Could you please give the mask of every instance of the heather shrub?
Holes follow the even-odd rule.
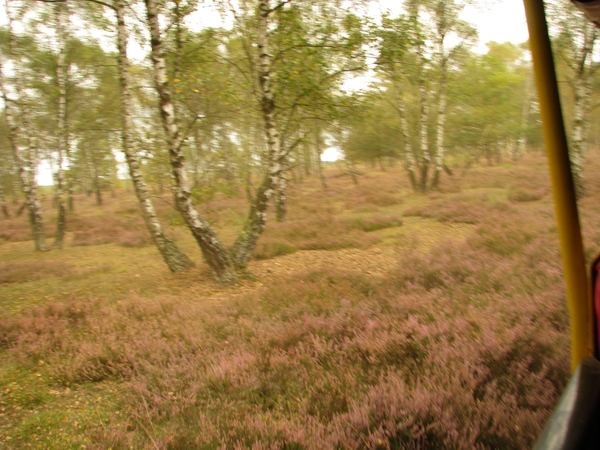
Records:
[[[118,390],[118,412],[86,430],[89,448],[189,449],[222,448],[288,449],[441,448],[531,448],[569,377],[568,318],[552,209],[545,200],[534,203],[500,201],[511,182],[503,170],[492,168],[460,181],[487,190],[485,195],[466,191],[450,196],[442,192],[410,199],[415,202],[430,201],[426,207],[408,209],[414,215],[444,222],[473,223],[474,234],[464,242],[440,242],[426,252],[399,240],[397,263],[386,261],[389,274],[373,276],[360,264],[316,265],[286,275],[276,269],[258,283],[244,281],[240,287],[205,289],[201,275],[169,275],[164,282],[187,285],[171,295],[152,292],[152,300],[131,292],[119,294],[113,302],[76,297],[0,319],[0,349],[3,359],[52,387],[90,385]],[[290,210],[287,223],[270,222],[256,249],[256,258],[267,258],[305,249],[366,248],[380,239],[372,230],[394,226],[403,219],[363,200],[380,194],[397,200],[397,173],[388,172],[379,179],[363,177],[358,188],[346,178],[331,178],[329,191],[295,185],[290,190]],[[120,212],[105,225],[101,218],[79,217],[70,223],[76,233],[97,228],[116,242],[123,231],[139,232],[127,206],[113,205]],[[244,199],[218,194],[209,202],[216,219],[226,225],[239,216]],[[583,199],[586,241],[600,249],[598,201]],[[451,238],[454,228],[435,224]],[[167,204],[160,214],[173,214]],[[61,398],[54,411],[68,403]]]
[[[513,202],[528,202],[540,200],[542,198],[550,192],[550,188],[548,184],[547,173],[544,173],[545,177],[539,176],[533,176],[522,177],[517,181],[511,183],[508,188],[508,199]]]
[[[92,434],[97,449],[133,445],[137,448],[456,448],[526,448],[532,444],[568,377],[566,324],[556,320],[564,310],[562,295],[543,293],[534,297],[511,287],[500,291],[488,283],[483,290],[472,289],[487,278],[500,281],[527,264],[527,260],[501,260],[487,249],[445,243],[428,255],[402,254],[388,281],[329,270],[308,272],[275,281],[257,293],[208,303],[166,296],[151,301],[133,296],[112,307],[92,301],[63,305],[50,305],[0,322],[0,341],[10,357],[31,365],[45,360],[44,370],[63,383],[110,379],[123,383],[122,398],[129,428],[117,417]],[[557,281],[550,275],[551,293]]]
[[[367,195],[362,201],[362,203],[373,204],[381,207],[397,205],[403,203],[402,199],[398,197],[398,194],[389,194],[383,193],[378,195],[377,194]]]
[[[533,219],[531,215],[523,211],[519,212],[514,211],[504,205],[499,205],[488,214],[484,221],[476,230],[476,236],[472,238],[472,245],[484,247],[496,254],[506,256],[517,253],[522,253],[527,245],[547,229],[540,222]]]
[[[515,202],[528,202],[540,200],[543,196],[544,192],[540,190],[533,190],[527,189],[523,187],[517,186],[511,186],[508,190],[508,200]]]
[[[406,216],[415,216],[437,220],[441,222],[477,224],[485,217],[491,205],[486,195],[463,198],[459,197],[453,198],[444,198],[432,201],[425,205],[408,208],[402,213]]]
[[[424,256],[411,249],[400,253],[401,262],[389,281],[393,287],[401,292],[429,292],[451,296],[456,299],[475,301],[479,304],[486,304],[489,298],[488,294],[504,293],[510,288],[506,282],[507,272],[512,269],[510,263],[483,249],[470,245],[470,242],[458,244],[447,242],[434,247],[429,255]]]
[[[381,208],[375,205],[369,204],[364,204],[362,205],[357,205],[356,207],[352,208],[352,211],[358,213],[375,213],[379,212]]]
[[[0,228],[0,239],[10,242],[14,242],[30,240],[32,239],[31,229],[27,221],[26,214],[23,218],[16,218],[6,219],[2,221],[2,225]]]
[[[74,231],[72,245],[77,246],[89,246],[113,243],[127,247],[142,247],[151,244],[151,239],[141,219],[142,218],[126,218],[112,217],[110,221],[102,217],[75,217],[69,224],[70,228]]]
[[[120,230],[115,243],[124,247],[132,247],[136,248],[148,246],[152,243],[151,239],[146,228],[140,225],[136,225],[135,229],[124,229]]]
[[[332,215],[321,214],[304,220],[291,220],[281,223],[272,223],[265,231],[255,250],[255,256],[259,259],[267,259],[300,250],[332,250],[346,248],[366,248],[380,241],[380,238],[366,232],[363,228],[370,226],[376,227],[385,223],[384,219],[361,222],[341,220]]]
[[[131,204],[124,204],[126,205],[122,205],[115,210],[115,214],[119,215],[128,216],[135,216],[140,214],[141,212],[139,205]]]
[[[256,247],[254,251],[253,256],[257,260],[268,259],[293,253],[297,251],[297,249],[287,242],[283,242],[275,240],[271,240],[263,237],[259,242]]]
[[[307,197],[307,202],[300,205],[296,208],[292,208],[288,217],[291,220],[300,220],[304,219],[308,216],[319,215],[333,215],[338,211],[334,205],[328,204],[329,202],[319,196],[313,196],[315,195]]]
[[[348,221],[350,228],[361,230],[367,232],[376,231],[382,229],[401,226],[402,224],[402,220],[399,216],[391,215],[376,214],[370,217],[362,217],[354,218]]]
[[[57,261],[32,261],[24,263],[14,263],[0,264],[0,284],[32,281],[49,277],[67,277],[72,274],[71,268],[65,263]]]
[[[462,181],[456,176],[452,176],[448,177],[442,177],[442,181],[438,187],[438,191],[445,194],[459,194],[462,190]]]
[[[15,242],[27,241],[32,239],[32,231],[29,222],[27,210],[25,210],[22,216],[2,220],[0,228],[0,241]],[[44,229],[46,238],[55,236],[55,229],[56,227],[53,221],[51,222],[45,218]]]
[[[398,194],[397,189],[387,190],[382,186],[375,186],[359,185],[354,192],[349,193],[349,199],[345,200],[345,206],[349,209],[355,209],[365,205],[383,207],[398,205],[403,203],[403,199]]]

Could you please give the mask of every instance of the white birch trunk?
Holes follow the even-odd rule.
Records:
[[[422,192],[427,191],[427,187],[428,171],[431,160],[429,149],[428,134],[429,109],[427,88],[424,80],[421,80],[419,85],[421,103],[420,114],[420,172],[420,180],[419,185]]]
[[[581,197],[585,195],[585,186],[583,174],[583,169],[587,139],[587,135],[589,124],[589,116],[592,90],[591,87],[591,73],[592,57],[596,32],[592,24],[585,21],[583,27],[584,43],[579,56],[578,65],[574,82],[574,109],[571,154],[571,161],[573,174],[577,196]]]
[[[46,251],[41,202],[38,195],[35,177],[37,166],[36,140],[34,136],[29,122],[25,114],[20,110],[21,128],[17,124],[17,102],[8,96],[4,74],[4,59],[0,53],[0,89],[4,102],[5,109],[4,113],[8,129],[8,136],[16,166],[18,170],[22,188],[29,212],[29,218],[36,251]],[[14,57],[14,35],[12,31],[12,22],[7,6],[7,15],[9,20],[8,33],[9,56]],[[19,145],[22,131],[27,143],[28,163],[23,159]],[[17,98],[21,99],[21,90],[17,79],[14,83]]]
[[[409,178],[413,190],[417,190],[417,182],[415,174],[414,159],[414,155],[408,122],[406,115],[406,107],[401,93],[396,81],[394,80],[393,86],[395,94],[396,104],[396,108],[398,112],[401,124],[401,129],[404,141],[404,162]]]
[[[19,128],[16,123],[11,99],[7,97],[3,78],[0,82],[2,86],[2,94],[5,104],[5,117],[9,131],[9,139],[15,160],[17,161],[22,189],[26,199],[26,204],[29,211],[29,215],[35,249],[39,251],[46,251],[43,222],[42,208],[37,191],[35,179],[35,175],[37,167],[37,158],[35,144],[35,138],[30,135],[28,139],[28,162],[21,157],[18,144],[19,138]]]
[[[328,183],[326,175],[323,166],[321,156],[321,136],[320,129],[317,128],[315,144],[315,159],[317,166],[317,170],[321,183],[322,189],[328,189]]]
[[[66,159],[66,154],[68,147],[68,136],[66,112],[66,94],[67,70],[65,58],[66,56],[66,44],[65,21],[68,17],[67,2],[58,2],[55,6],[56,29],[59,51],[57,59],[56,78],[59,93],[58,102],[58,116],[57,121],[58,143],[57,147],[58,153],[58,160],[56,176],[56,199],[58,212],[57,217],[57,225],[54,245],[60,249],[63,247],[66,224],[66,206],[64,196],[65,179],[63,166]]]
[[[155,0],[145,0],[147,23],[150,29],[151,41],[151,57],[154,70],[155,85],[159,99],[159,107],[169,153],[170,164],[175,182],[173,190],[176,205],[184,220],[201,249],[205,259],[209,265],[215,278],[222,283],[231,283],[238,279],[233,261],[226,249],[222,244],[209,224],[196,211],[192,202],[190,189],[186,171],[181,137],[175,115],[175,110],[170,91],[167,75],[163,44],[159,26],[157,6]]]
[[[157,216],[141,171],[139,158],[132,145],[131,133],[133,128],[131,98],[131,93],[129,85],[129,63],[126,52],[127,42],[127,32],[125,22],[125,9],[127,5],[126,0],[115,0],[115,10],[117,17],[117,43],[119,54],[118,59],[119,77],[121,89],[122,124],[122,148],[125,155],[135,192],[139,201],[146,227],[169,269],[173,272],[178,272],[188,269],[195,264],[169,239],[165,236]]]
[[[285,155],[282,151],[280,137],[277,129],[275,104],[272,91],[271,60],[272,56],[269,52],[268,31],[268,19],[271,12],[270,5],[270,0],[259,0],[258,5],[257,30],[257,39],[259,55],[258,73],[261,98],[261,108],[267,145],[267,172],[256,193],[243,229],[231,250],[232,256],[237,266],[245,267],[250,259],[255,246],[266,225],[268,203],[274,192],[275,187],[284,167]]]
[[[444,43],[445,35],[441,34],[439,37],[440,79],[440,86],[437,116],[436,133],[436,146],[435,171],[431,185],[432,189],[436,189],[439,185],[444,165],[445,151],[444,143],[447,99],[447,58],[445,54]]]
[[[277,183],[276,204],[276,218],[278,222],[283,222],[287,213],[287,199],[286,195],[287,189],[287,170],[282,170]]]

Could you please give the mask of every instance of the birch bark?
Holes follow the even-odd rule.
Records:
[[[419,189],[423,192],[427,192],[428,178],[428,171],[431,160],[429,148],[428,135],[429,107],[429,103],[426,82],[421,74],[421,78],[419,88],[421,104],[420,109],[420,171]]]
[[[578,56],[574,84],[574,112],[572,130],[572,135],[571,158],[573,174],[577,196],[581,197],[585,195],[585,184],[583,174],[583,168],[586,146],[586,141],[588,132],[592,90],[591,85],[591,70],[593,50],[597,33],[593,25],[586,20],[583,26],[583,45]]]
[[[38,196],[35,175],[37,168],[37,156],[36,139],[31,130],[29,120],[22,110],[18,112],[17,101],[9,97],[4,74],[4,55],[0,55],[0,90],[4,101],[5,111],[5,118],[8,128],[8,136],[16,166],[18,170],[22,188],[26,200],[35,249],[39,251],[46,251],[42,211],[41,203]],[[8,48],[9,56],[14,58],[14,37],[12,19],[6,2],[6,11],[9,22],[8,29]],[[27,142],[26,147],[28,155],[28,162],[23,159],[19,145],[21,137]],[[13,84],[17,99],[22,101],[21,90],[17,78]],[[18,126],[16,116],[20,112],[21,127]]]
[[[231,283],[238,279],[233,261],[226,249],[219,240],[211,227],[198,213],[195,209],[191,198],[191,192],[185,168],[185,161],[182,146],[182,141],[175,115],[175,110],[171,95],[166,69],[164,46],[161,35],[158,18],[158,12],[155,0],[145,0],[147,22],[150,30],[151,40],[151,57],[154,70],[155,86],[159,99],[159,107],[169,153],[169,159],[175,183],[173,187],[175,202],[185,222],[201,249],[205,259],[212,271],[215,278],[222,283]]]
[[[404,142],[404,164],[408,174],[412,189],[417,191],[417,182],[414,165],[414,155],[410,133],[410,131],[406,115],[406,107],[401,93],[396,76],[394,75],[393,87],[395,95],[396,104],[396,108],[398,112],[401,124],[401,129]]]
[[[277,190],[276,195],[275,203],[276,214],[276,218],[278,222],[284,222],[287,211],[287,199],[286,195],[287,189],[287,157],[283,164],[283,168],[278,179],[276,190]]]
[[[194,264],[170,239],[165,236],[157,216],[141,171],[139,158],[134,149],[132,143],[131,132],[133,128],[131,94],[129,83],[129,63],[126,50],[127,44],[127,31],[125,21],[125,12],[126,4],[125,0],[116,0],[114,4],[117,18],[117,35],[119,79],[121,88],[122,125],[122,148],[125,155],[135,192],[139,201],[146,227],[169,269],[173,272],[179,272],[191,268]]]
[[[445,34],[442,32],[439,36],[439,67],[440,87],[438,105],[436,131],[436,147],[435,170],[434,176],[431,185],[432,189],[436,189],[439,185],[441,174],[443,170],[445,153],[444,141],[445,131],[447,96],[447,58],[444,47]]]
[[[315,145],[315,161],[317,166],[317,170],[321,183],[322,189],[328,189],[328,182],[327,177],[325,173],[321,157],[322,148],[321,147],[321,134],[319,129],[317,129]]]
[[[272,90],[272,57],[269,51],[269,43],[268,32],[269,16],[272,11],[270,7],[270,0],[259,0],[258,5],[257,30],[257,40],[259,55],[259,61],[258,70],[262,116],[267,144],[267,171],[257,191],[250,208],[248,216],[242,231],[236,240],[231,250],[232,257],[238,267],[245,267],[250,259],[255,246],[266,225],[268,202],[274,192],[275,187],[284,167],[285,155],[282,151],[281,142],[277,127],[275,103]]]
[[[24,160],[21,155],[21,151],[18,144],[20,130],[16,123],[13,100],[8,97],[3,74],[3,67],[0,67],[0,82],[2,94],[5,105],[5,118],[9,131],[8,135],[12,151],[17,164],[20,179],[28,210],[34,243],[36,251],[47,251],[45,242],[42,209],[35,182],[36,163],[37,161],[35,143],[35,138],[30,134],[27,140],[28,144],[28,161]],[[24,129],[28,129],[24,122]]]
[[[58,153],[58,160],[56,176],[56,199],[58,212],[57,217],[57,225],[54,245],[60,249],[63,247],[66,224],[66,205],[64,197],[65,180],[64,173],[64,166],[66,159],[66,153],[68,146],[68,136],[66,112],[66,104],[67,100],[66,89],[67,76],[68,70],[65,62],[66,50],[66,43],[65,22],[68,12],[66,2],[58,2],[55,6],[56,31],[59,50],[56,69],[56,78],[59,95],[58,100],[58,114],[57,121],[58,143],[57,147]]]

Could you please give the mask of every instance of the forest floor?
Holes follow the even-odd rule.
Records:
[[[166,195],[155,203],[166,230],[198,265],[186,273],[170,274],[147,237],[132,192],[119,191],[114,199],[106,194],[103,206],[95,206],[92,198],[77,197],[64,250],[34,253],[25,216],[0,221],[0,448],[72,449],[147,448],[524,448],[532,445],[568,378],[568,327],[552,203],[544,158],[529,154],[524,159],[492,166],[476,165],[467,172],[446,178],[439,193],[413,194],[400,166],[382,171],[362,167],[358,185],[336,167],[328,169],[329,189],[323,190],[317,180],[309,177],[291,184],[288,219],[282,223],[270,221],[249,267],[255,278],[227,288],[215,283]],[[248,208],[243,196],[212,192],[200,195],[199,211],[213,223],[225,243],[232,243]],[[581,206],[588,259],[600,249],[599,171],[591,154],[587,172],[590,195],[582,200]],[[51,198],[44,200],[49,244],[54,226]]]

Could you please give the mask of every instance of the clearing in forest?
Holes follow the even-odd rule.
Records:
[[[474,166],[462,177],[445,178],[440,191],[428,194],[412,193],[400,168],[364,169],[357,185],[339,169],[329,168],[329,189],[323,190],[315,179],[296,180],[290,187],[288,219],[280,224],[271,219],[249,267],[255,278],[227,288],[214,282],[167,196],[155,205],[166,230],[196,263],[195,269],[171,275],[147,237],[132,192],[120,191],[98,208],[86,197],[77,198],[76,213],[71,216],[64,250],[34,253],[25,216],[2,221],[0,240],[0,448],[173,448],[524,448],[531,446],[563,389],[569,374],[568,325],[552,204],[544,160],[537,155],[499,166]],[[230,244],[246,211],[244,196],[219,195],[199,208]],[[600,187],[590,160],[588,188],[592,194],[580,202],[589,257],[600,248],[599,207],[593,200]],[[52,211],[50,194],[44,201],[45,212]]]

